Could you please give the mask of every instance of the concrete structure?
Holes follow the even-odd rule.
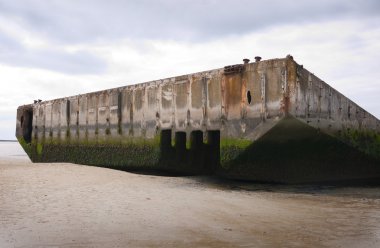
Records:
[[[33,162],[69,162],[130,170],[139,169],[164,170],[187,174],[197,174],[204,173],[242,179],[273,182],[298,183],[351,180],[380,180],[380,121],[295,62],[290,55],[285,58],[262,61],[258,56],[253,64],[246,58],[243,63],[213,70],[80,95],[47,101],[37,101],[33,104],[20,106],[17,111],[16,136]]]

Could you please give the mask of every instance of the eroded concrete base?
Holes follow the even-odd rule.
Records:
[[[195,137],[203,134],[195,135],[188,147],[183,139],[177,138],[176,143],[172,144],[171,139],[167,140],[163,134],[152,140],[136,140],[126,143],[102,143],[70,144],[49,142],[37,143],[30,145],[24,144],[25,149],[31,153],[33,162],[58,162],[62,161],[113,168],[122,170],[159,171],[164,171],[181,175],[217,174],[223,177],[264,182],[294,183],[353,182],[380,182],[380,166],[379,159],[372,155],[366,153],[366,147],[360,149],[322,132],[292,117],[288,117],[281,120],[270,130],[259,139],[253,142],[244,139],[220,138],[220,133],[215,131],[208,135],[214,135],[205,142]]]
[[[378,181],[380,184],[380,162],[378,158],[367,154],[359,148],[355,148],[348,144],[343,142],[336,138],[321,132],[294,118],[290,117],[282,120],[274,127],[258,140],[242,148],[233,145],[227,148],[222,146],[222,154],[237,150],[240,151],[233,158],[223,163],[218,173],[223,176],[240,179],[268,182],[295,183],[325,182],[354,181]]]

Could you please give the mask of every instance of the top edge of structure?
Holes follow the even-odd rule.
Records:
[[[133,84],[101,90],[88,92],[80,94],[72,95],[53,99],[45,100],[38,99],[33,101],[35,102],[30,104],[25,104],[19,107],[19,108],[31,105],[45,104],[52,103],[56,101],[75,99],[82,96],[86,95],[97,94],[107,92],[117,91],[127,89],[132,89],[140,87],[150,86],[163,84],[172,82],[173,83],[182,81],[194,76],[207,76],[213,74],[218,74],[218,73],[227,75],[230,74],[244,72],[238,69],[244,67],[248,65],[262,64],[266,64],[290,60],[294,61],[297,65],[297,62],[293,60],[293,56],[289,55],[284,58],[276,58],[264,60],[261,60],[261,57],[256,56],[255,59],[256,61],[249,63],[249,59],[243,59],[244,63],[238,64],[227,65],[221,68],[212,69],[193,73],[174,76],[161,79],[152,80],[144,82]]]

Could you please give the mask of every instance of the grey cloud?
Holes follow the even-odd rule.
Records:
[[[65,53],[60,51],[54,50],[44,50],[40,51],[31,51],[25,54],[24,57],[27,66],[35,65],[41,67],[52,70],[57,71],[63,72],[69,74],[97,74],[105,72],[106,67],[106,63],[97,57],[89,53],[83,51],[72,53]],[[20,64],[19,63],[22,58],[15,59],[16,64]]]
[[[55,49],[30,49],[26,48],[16,40],[4,35],[0,33],[0,62],[10,65],[32,68],[40,68],[71,74],[96,74],[103,73],[106,69],[106,63],[98,57],[86,52],[82,51],[71,53]]]
[[[227,35],[240,34],[284,23],[300,23],[351,17],[359,18],[376,17],[380,12],[380,2],[376,0],[358,1],[335,0],[303,1],[285,1],[281,0],[259,1],[246,0],[224,1],[183,0],[183,1],[166,0],[150,1],[146,0],[132,1],[100,1],[93,0],[71,1],[44,1],[40,0],[24,1],[9,1],[0,2],[0,13],[4,14],[25,26],[57,42],[66,42],[75,43],[106,39],[128,38],[170,39],[200,41]]]
[[[12,38],[8,36],[3,34],[0,31],[0,56],[5,53],[12,49],[21,49],[22,47],[19,42]]]

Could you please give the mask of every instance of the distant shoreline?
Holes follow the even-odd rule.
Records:
[[[0,142],[17,142],[17,140],[1,140],[0,138]]]

